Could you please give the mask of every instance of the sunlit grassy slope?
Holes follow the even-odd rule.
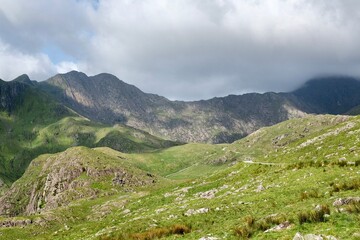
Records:
[[[360,197],[360,177],[360,118],[341,116],[310,116],[303,119],[294,119],[256,132],[246,138],[229,145],[213,145],[190,144],[152,152],[131,154],[123,153],[107,148],[96,148],[90,151],[124,162],[133,168],[145,169],[147,173],[162,175],[164,180],[150,187],[135,187],[129,192],[120,191],[114,194],[75,200],[64,206],[33,215],[23,217],[19,216],[10,220],[32,219],[33,223],[23,228],[13,227],[0,229],[0,238],[9,239],[155,239],[159,237],[166,239],[199,239],[203,237],[210,236],[220,239],[252,238],[257,239],[292,239],[296,232],[328,235],[332,235],[338,239],[357,239],[360,233],[359,204],[355,202],[337,207],[333,206],[334,201],[339,198]],[[265,232],[278,224],[287,222],[290,228],[277,231]],[[28,181],[22,178],[18,181]]]
[[[145,132],[121,125],[109,126],[92,122],[80,116],[68,109],[52,100],[44,94],[28,86],[24,94],[19,97],[21,101],[14,110],[10,113],[6,111],[0,111],[0,179],[9,184],[20,177],[23,173],[32,159],[44,153],[52,153],[63,151],[69,147],[74,146],[87,146],[91,147],[102,146],[107,146],[123,152],[144,152],[167,147],[175,145],[173,142],[163,140],[153,136]]]

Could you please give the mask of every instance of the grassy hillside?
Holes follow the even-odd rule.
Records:
[[[30,216],[1,219],[3,223],[11,222],[25,228],[15,227],[0,228],[0,238],[9,239],[178,239],[181,234],[183,239],[199,239],[203,237],[213,237],[213,239],[292,239],[296,233],[328,236],[332,235],[338,239],[358,239],[360,234],[360,177],[359,172],[360,134],[360,117],[326,116],[312,116],[306,119],[294,119],[269,128],[262,129],[244,139],[229,145],[185,145],[149,153],[125,154],[106,148],[97,148],[93,150],[85,150],[89,157],[101,155],[135,169],[143,169],[152,175],[158,173],[165,177],[179,180],[164,180],[150,187],[134,187],[131,191],[115,193],[109,196],[100,195],[95,198],[74,200],[58,208]]]
[[[32,159],[44,153],[53,153],[63,151],[69,147],[74,146],[83,146],[96,147],[107,146],[123,152],[144,152],[167,147],[175,145],[175,143],[152,136],[145,132],[121,125],[110,126],[92,122],[82,117],[53,100],[34,87],[26,85],[23,92],[10,101],[16,102],[11,110],[4,109],[0,110],[0,178],[4,183],[9,184],[17,179],[22,175]]]
[[[27,86],[25,91],[15,99],[11,100],[16,102],[15,107],[10,112],[5,110],[0,110],[0,162],[1,166],[0,171],[0,178],[7,182],[11,182],[20,177],[28,165],[30,161],[41,153],[52,152],[46,145],[34,145],[33,143],[37,136],[40,129],[67,116],[76,116],[71,111],[59,104],[53,101],[43,94],[39,93],[31,87]]]

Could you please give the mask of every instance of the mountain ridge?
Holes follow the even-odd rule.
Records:
[[[39,84],[40,88],[45,91],[62,103],[90,119],[100,122],[110,124],[122,123],[148,132],[159,137],[171,140],[185,142],[194,142],[217,143],[232,142],[247,135],[264,126],[269,126],[294,117],[302,117],[309,113],[329,113],[338,114],[345,113],[354,107],[360,104],[360,97],[357,97],[357,93],[360,89],[360,83],[357,79],[350,77],[337,77],[313,79],[297,90],[287,93],[277,93],[273,92],[261,93],[249,93],[241,95],[229,95],[225,97],[217,97],[206,100],[192,101],[172,101],[164,97],[143,92],[135,86],[126,83],[111,74],[103,73],[90,77],[80,72],[73,71],[63,74],[59,74]],[[337,111],[336,103],[340,103],[341,107]],[[325,89],[325,93],[321,91],[321,85]],[[349,94],[342,94],[348,90]],[[327,86],[328,81],[333,83]],[[342,84],[343,80],[347,84]],[[340,87],[341,91],[336,89]]]

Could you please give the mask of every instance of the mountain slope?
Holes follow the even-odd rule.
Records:
[[[176,143],[168,141],[152,136],[146,132],[122,125],[110,126],[102,124],[98,124],[81,117],[76,113],[53,99],[40,89],[24,75],[10,82],[0,81],[0,97],[1,101],[0,110],[0,176],[1,182],[0,187],[5,183],[10,183],[19,178],[24,172],[31,160],[40,155],[46,153],[52,153],[62,151],[72,146],[81,146],[98,147],[105,146],[125,152],[144,152],[176,145]]]
[[[21,176],[29,163],[38,153],[41,149],[31,146],[31,142],[35,139],[38,131],[41,126],[45,126],[61,119],[66,116],[75,116],[73,112],[62,105],[56,102],[43,93],[38,91],[35,87],[32,86],[30,80],[26,82],[27,76],[23,76],[10,82],[0,82],[1,103],[0,110],[0,139],[2,144],[0,146],[0,163],[2,167],[0,169],[0,178],[6,182],[11,181]],[[25,81],[17,81],[24,80],[25,77]]]
[[[259,94],[249,94],[238,96],[233,95],[223,98],[216,98],[205,101],[186,102],[178,101],[170,101],[165,98],[156,95],[144,93],[135,87],[127,84],[109,74],[101,74],[89,77],[82,73],[73,71],[66,74],[59,74],[40,84],[43,89],[67,106],[93,120],[108,123],[124,123],[130,126],[147,131],[152,134],[174,140],[185,142],[208,142],[212,143],[231,142],[244,136],[263,126],[268,126],[290,118],[304,116],[304,113],[295,108],[292,102],[285,96],[273,93]]]
[[[360,104],[360,83],[357,79],[348,77],[334,77],[314,79],[308,82],[298,90],[288,93],[267,93],[261,94],[253,93],[241,95],[231,95],[224,97],[192,102],[172,101],[160,96],[145,93],[134,86],[127,84],[110,74],[101,74],[89,77],[82,73],[73,71],[65,74],[59,74],[39,84],[43,89],[67,106],[93,120],[108,123],[123,123],[161,137],[184,142],[194,142],[217,143],[232,142],[249,134],[262,127],[272,125],[288,119],[302,117],[309,113],[322,113],[341,114]]]
[[[360,104],[360,83],[359,79],[354,78],[350,77],[340,77],[333,77],[321,78],[313,79],[307,82],[304,86],[297,90],[292,93],[302,102],[306,104],[307,112],[316,113],[342,114],[347,112],[356,106]]]

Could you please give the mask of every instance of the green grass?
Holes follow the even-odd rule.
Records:
[[[162,180],[150,187],[137,186],[128,191],[122,188],[117,192],[112,190],[109,178],[96,181],[83,176],[78,177],[94,183],[90,187],[104,192],[94,198],[74,199],[69,204],[29,217],[34,218],[38,217],[46,219],[44,227],[34,224],[21,228],[0,228],[1,237],[8,239],[53,239],[119,239],[129,236],[140,236],[155,239],[161,235],[163,239],[178,239],[180,235],[164,233],[174,225],[187,226],[191,231],[181,236],[182,239],[198,239],[205,236],[213,236],[222,239],[236,239],[250,237],[256,239],[292,239],[296,232],[328,235],[332,235],[340,239],[352,239],[354,234],[359,233],[360,222],[357,204],[344,206],[345,211],[340,211],[331,205],[336,199],[359,196],[360,190],[357,184],[360,170],[356,162],[359,158],[360,150],[360,117],[311,116],[305,119],[294,119],[269,128],[262,129],[246,138],[229,145],[188,144],[144,153],[123,153],[107,148],[96,148],[92,150],[85,150],[85,159],[100,155],[116,163],[111,168],[117,167],[117,163],[126,164],[127,168],[146,173],[162,176]],[[276,232],[264,232],[284,221],[290,222],[291,228]],[[30,176],[39,176],[39,171],[29,167]],[[21,186],[25,186],[27,181],[20,177]]]
[[[214,170],[223,168],[223,165],[209,164],[212,160],[216,160],[223,156],[222,145],[196,144],[187,144],[185,145],[172,147],[167,149],[157,150],[150,152],[138,154],[126,154],[107,148],[97,148],[97,150],[115,156],[117,156],[141,169],[163,176],[176,179],[196,178],[200,175],[206,175]],[[199,171],[200,169],[204,171]]]
[[[0,155],[0,178],[9,185],[23,174],[31,160],[44,153],[54,153],[63,151],[72,146],[78,146],[99,147],[106,146],[124,152],[148,152],[178,144],[155,137],[145,132],[121,125],[109,126],[95,123],[81,117],[59,104],[51,100],[45,95],[35,91],[30,88],[21,96],[22,102],[14,111],[10,113],[4,111],[0,111]]]

